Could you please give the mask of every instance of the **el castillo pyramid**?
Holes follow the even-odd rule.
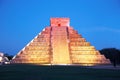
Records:
[[[11,63],[28,63],[44,65],[44,64],[56,65],[64,65],[62,64],[69,65],[86,65],[84,66],[90,65],[105,64],[109,64],[110,62],[109,60],[104,57],[104,55],[102,55],[96,50],[94,46],[91,46],[89,42],[85,41],[87,40],[80,35],[82,34],[78,34],[78,32],[72,28],[69,24],[70,24],[70,19],[68,18],[51,18],[50,21],[50,26],[47,27],[40,33],[26,46],[15,56],[14,57],[11,61]]]

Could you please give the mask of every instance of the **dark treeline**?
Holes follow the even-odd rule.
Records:
[[[106,58],[110,59],[111,63],[113,63],[120,64],[120,50],[115,48],[105,48],[101,50],[100,51],[101,54],[105,55]]]
[[[3,55],[8,58],[10,61],[13,57],[14,56],[7,53]]]

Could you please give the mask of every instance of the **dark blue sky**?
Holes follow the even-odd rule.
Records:
[[[8,53],[11,54],[15,55],[16,54],[29,42],[40,32],[42,31],[42,29],[49,25],[49,21],[51,17],[69,17],[71,20],[70,25],[74,27],[75,31],[76,30],[89,42],[99,50],[105,48],[110,48],[112,47],[120,49],[120,0],[0,0],[0,52]]]

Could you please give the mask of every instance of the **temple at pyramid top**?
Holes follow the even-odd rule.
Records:
[[[69,18],[51,18],[50,21],[50,26],[59,26],[57,27],[64,26],[69,26],[70,20]]]
[[[85,38],[83,38],[81,34],[78,34],[78,32],[72,28],[69,24],[70,23],[70,19],[68,18],[51,18],[50,21],[50,26],[45,28],[31,41],[16,55],[14,57],[11,61],[11,63],[15,63],[13,64],[20,63],[28,63],[32,64],[49,65],[81,65],[86,66],[102,64],[110,64],[110,63],[109,59],[106,59],[105,56],[100,54],[100,52],[95,49],[96,48],[89,43],[91,42],[87,42]]]

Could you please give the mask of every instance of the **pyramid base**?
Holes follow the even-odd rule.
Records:
[[[9,64],[13,64],[17,65],[15,64],[22,65],[32,65],[45,66],[92,66],[105,65],[110,65],[110,63],[102,63],[104,64],[96,63],[80,63],[68,64],[47,64],[49,63],[45,64],[35,63],[11,63]]]

